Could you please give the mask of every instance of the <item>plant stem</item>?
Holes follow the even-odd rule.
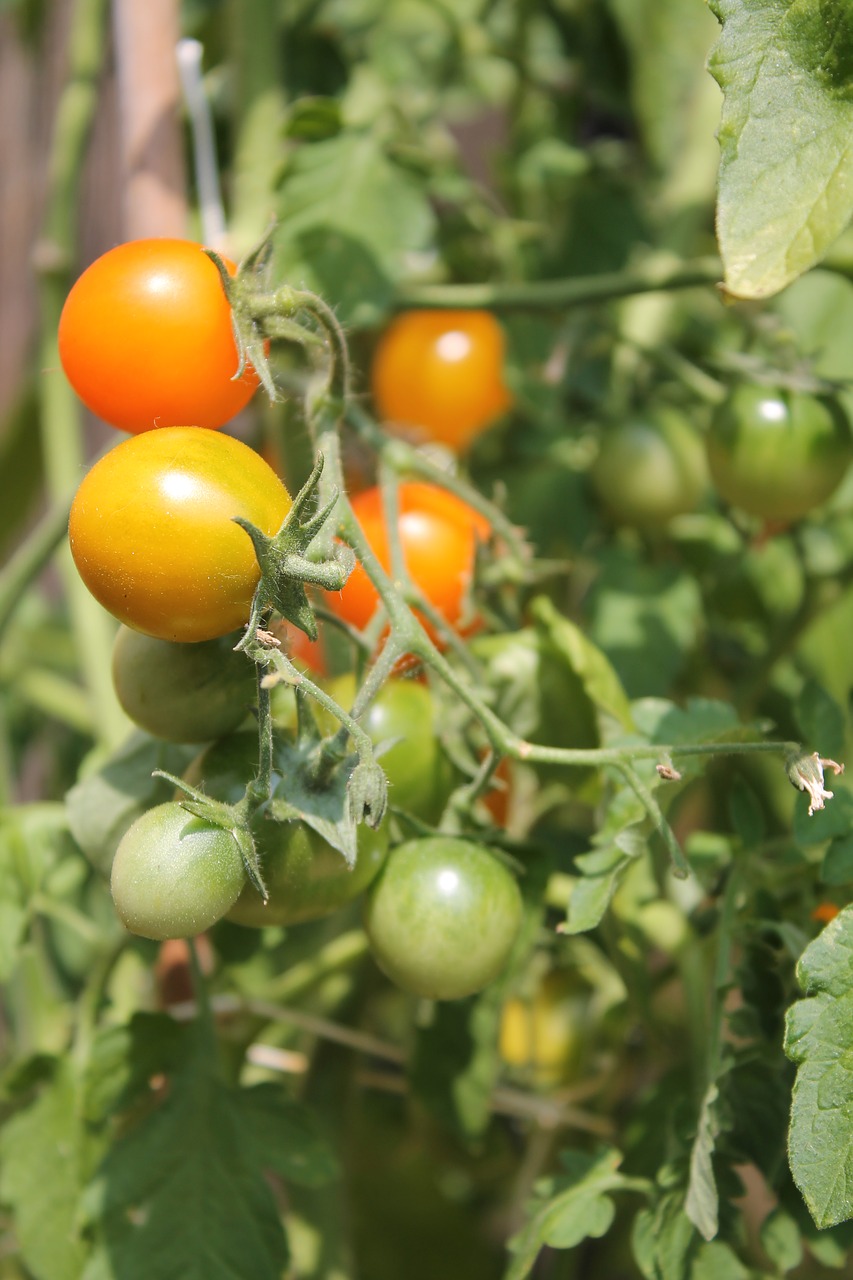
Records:
[[[76,193],[91,124],[98,104],[98,83],[105,50],[106,0],[78,0],[71,36],[68,78],[57,110],[49,169],[49,201],[38,253],[41,339],[39,349],[39,367],[52,371],[41,380],[41,424],[48,495],[56,509],[63,509],[85,469],[80,412],[75,395],[61,373],[56,335],[62,307],[68,291],[76,233]],[[59,563],[84,677],[93,705],[93,719],[99,738],[112,746],[124,737],[128,724],[114,693],[110,671],[114,623],[89,594],[76,572],[67,548],[60,554]],[[46,543],[50,532],[49,525],[44,531]]]
[[[538,309],[566,309],[649,292],[671,292],[678,289],[715,286],[722,278],[721,262],[716,258],[709,257],[672,265],[658,262],[617,272],[574,278],[520,283],[486,284],[405,284],[394,297],[397,308],[481,308],[495,310]]]

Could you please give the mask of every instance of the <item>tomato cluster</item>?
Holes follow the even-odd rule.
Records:
[[[247,787],[258,771],[258,730],[241,728],[257,702],[252,665],[234,646],[249,616],[261,572],[252,539],[238,520],[273,538],[292,507],[288,492],[262,456],[233,437],[216,431],[246,400],[256,385],[253,372],[232,381],[237,362],[227,299],[214,264],[198,247],[173,240],[122,245],[94,264],[74,286],[63,312],[60,343],[65,371],[85,402],[110,423],[133,433],[92,467],[75,496],[68,525],[71,550],[80,575],[94,596],[123,624],[114,645],[113,678],[119,700],[133,722],[163,741],[204,744],[171,801],[150,807],[128,828],[115,851],[110,882],[117,912],[129,930],[154,939],[180,938],[204,931],[223,918],[245,927],[292,926],[336,911],[370,888],[365,925],[381,967],[406,990],[440,999],[459,998],[491,982],[505,962],[520,924],[520,896],[512,874],[479,844],[442,836],[415,839],[388,853],[392,824],[359,827],[355,865],[350,869],[329,827],[290,801],[296,721],[274,725],[270,795],[247,804]],[[467,608],[478,546],[490,536],[489,522],[459,498],[433,484],[401,483],[397,537],[410,585],[447,626],[464,632],[477,625]],[[361,720],[386,768],[393,810],[423,824],[437,821],[458,778],[441,745],[432,695],[423,683],[391,678],[379,692]],[[470,383],[471,371],[449,341],[466,339],[465,359],[489,357],[491,383],[461,405],[463,437],[470,438],[509,403],[498,369],[503,337],[489,316],[459,315],[442,343],[437,313],[426,326],[451,366],[444,392],[458,401],[457,374]],[[352,505],[366,542],[387,573],[395,567],[380,492],[376,487],[358,494]],[[360,564],[341,592],[328,594],[332,610],[358,630],[368,626],[380,597]],[[353,673],[328,679],[317,647],[297,649],[292,624],[282,623],[285,648],[313,670],[339,704],[351,705],[357,693]],[[420,326],[409,317],[391,330],[377,360],[377,379],[394,344]],[[327,712],[315,713],[319,732],[334,736],[339,724]],[[267,892],[263,897],[248,869],[256,857]]]

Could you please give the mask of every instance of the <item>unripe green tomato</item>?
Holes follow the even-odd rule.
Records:
[[[773,521],[786,523],[799,519],[828,499],[841,483],[853,456],[853,440],[849,421],[841,404],[834,398],[741,383],[714,414],[707,439],[708,462],[714,484],[722,499],[746,512]]]
[[[381,868],[388,848],[388,832],[385,826],[376,831],[361,823],[358,828],[357,857],[354,869],[349,868],[342,853],[302,821],[275,822],[260,813],[252,825],[261,870],[269,896],[266,905],[254,886],[247,882],[227,918],[237,923],[258,928],[268,925],[290,925],[322,917],[347,904],[367,887]],[[217,800],[235,804],[242,796],[247,782],[256,771],[258,754],[257,734],[246,732],[231,735],[212,744],[192,763],[184,778]],[[280,785],[279,794],[286,799],[286,782]]]
[[[374,957],[385,974],[406,992],[437,1000],[457,999],[476,993],[493,981],[505,966],[523,918],[521,896],[512,873],[485,848],[470,841],[446,836],[412,840],[394,849],[365,900],[365,926]]]
[[[242,653],[233,651],[240,633],[198,643],[180,643],[154,638],[121,625],[115,637],[112,661],[113,682],[118,699],[128,716],[139,726],[156,737],[172,742],[201,743],[223,736],[238,727],[256,701],[255,665]]]
[[[644,528],[658,527],[678,515],[689,513],[696,508],[707,485],[707,470],[701,440],[679,411],[659,408],[643,417],[637,416],[607,428],[603,435],[599,454],[591,470],[592,482],[599,496],[617,523]]]
[[[176,802],[168,802],[147,811],[136,820],[120,841],[112,866],[111,889],[118,916],[131,932],[156,940],[196,936],[220,920],[235,903],[246,881],[242,855],[232,834],[188,813]]]
[[[375,745],[396,739],[393,745],[380,756],[380,764],[387,774],[389,785],[389,803],[428,822],[437,821],[454,786],[453,768],[441,745],[437,730],[434,700],[428,686],[410,679],[393,678],[387,681],[361,720],[361,724]],[[345,710],[352,705],[356,691],[355,675],[347,674],[326,682],[324,687]],[[319,719],[324,732],[333,732],[338,724],[328,713],[320,712]]]

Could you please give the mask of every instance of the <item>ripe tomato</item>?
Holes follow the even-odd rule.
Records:
[[[389,803],[428,822],[437,821],[454,785],[453,768],[441,745],[437,730],[435,706],[429,688],[410,679],[393,678],[386,682],[360,722],[375,744],[397,740],[379,759],[389,781]],[[349,709],[355,697],[356,687],[354,675],[344,675],[326,683],[325,688],[344,709]],[[324,731],[332,731],[338,723],[324,713],[320,717]]]
[[[177,803],[169,802],[148,810],[135,821],[120,841],[112,866],[111,889],[118,916],[131,932],[156,940],[196,936],[223,917],[237,899],[246,881],[242,855],[232,834],[190,814]]]
[[[520,926],[523,909],[517,883],[505,866],[481,846],[463,839],[440,836],[414,840],[394,848],[365,901],[365,926],[376,961],[388,977],[407,992],[434,999],[457,999],[478,992],[496,978],[506,963]]]
[[[853,457],[853,439],[847,415],[837,400],[801,392],[773,389],[744,383],[737,386],[714,414],[706,443],[712,479],[722,499],[747,512],[766,519],[786,523],[797,520],[825,501],[837,489]]]
[[[707,468],[701,439],[677,410],[658,409],[645,417],[631,418],[605,430],[599,454],[590,474],[596,491],[617,523],[642,527],[660,526],[675,516],[694,510],[707,484]]]
[[[502,329],[491,313],[477,310],[419,310],[406,312],[394,319],[380,338],[371,368],[372,390],[378,413],[392,431],[399,431],[411,438],[441,442],[461,454],[481,432],[512,406],[511,396],[503,380],[505,343]]]
[[[251,366],[234,382],[239,361],[231,323],[231,311],[216,267],[197,243],[173,239],[146,239],[121,244],[99,258],[78,278],[63,307],[58,332],[60,358],[67,376],[77,394],[94,413],[113,426],[132,433],[192,423],[207,428],[219,428],[245,407],[260,382]],[[236,264],[226,263],[233,275]]]
[[[461,621],[474,569],[477,542],[488,539],[490,527],[486,519],[456,496],[434,485],[421,482],[409,482],[399,485],[399,534],[405,562],[411,579],[437,611],[453,626]],[[368,624],[380,599],[362,566],[357,564],[341,592],[328,594],[328,605],[337,615],[361,630]],[[390,571],[391,558],[380,488],[374,486],[353,498],[352,507],[368,543],[386,571]]]
[[[386,826],[375,831],[363,824],[359,827],[358,852],[355,867],[350,870],[342,854],[302,821],[274,822],[260,813],[253,824],[253,834],[269,898],[267,904],[248,881],[227,917],[233,922],[252,927],[295,924],[324,916],[346,904],[364,890],[378,872],[387,854],[388,834]],[[258,749],[257,734],[247,732],[234,734],[211,745],[192,764],[184,777],[213,798],[235,804],[242,796],[247,780],[255,773]],[[278,793],[287,798],[286,781],[279,784]]]
[[[184,642],[206,641],[230,633],[246,623],[260,572],[250,537],[232,519],[240,515],[271,536],[278,531],[292,503],[286,489],[259,455],[232,437],[190,427],[172,427],[127,439],[100,459],[83,480],[72,504],[69,531],[72,554],[83,581],[98,601],[126,625],[160,639]]]
[[[113,682],[120,704],[133,721],[152,735],[173,742],[202,743],[222,736],[238,727],[256,701],[256,683],[253,665],[243,653],[233,652],[239,633],[196,644],[183,644],[157,639],[122,626],[117,633],[113,649],[112,668]]]

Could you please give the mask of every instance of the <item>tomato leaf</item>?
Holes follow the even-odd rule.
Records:
[[[853,150],[850,146],[853,112],[849,89],[853,65],[853,12],[847,0],[712,0],[712,8],[724,27],[708,66],[725,94],[719,136],[721,155],[717,224],[727,291],[735,297],[758,298],[773,295],[816,263],[848,224],[853,212]]]
[[[155,1280],[231,1280],[232,1276],[250,1274],[260,1280],[278,1280],[289,1257],[278,1205],[265,1175],[269,1170],[314,1186],[334,1175],[336,1168],[332,1154],[302,1107],[289,1101],[273,1085],[234,1090],[220,1078],[206,1029],[193,1025],[183,1038],[183,1050],[157,1091],[148,1090],[148,1105],[127,1115],[125,1124],[88,1189],[84,1208],[99,1249],[91,1274]],[[139,1064],[127,1063],[124,1074],[140,1081]],[[136,1033],[126,1041],[130,1054],[140,1042]]]
[[[28,1269],[41,1280],[78,1280],[87,1252],[78,1230],[77,1211],[85,1176],[85,1156],[91,1140],[83,1130],[78,1107],[76,1085],[69,1060],[56,1062],[52,1078],[31,1105],[15,1114],[6,1123],[0,1135],[0,1200],[15,1211],[15,1232],[21,1255]]]
[[[371,131],[351,130],[319,142],[302,145],[291,153],[280,190],[281,218],[275,233],[276,275],[305,282],[306,286],[334,298],[341,322],[353,325],[375,324],[387,310],[393,284],[404,272],[407,253],[427,248],[433,233],[434,220],[424,188],[413,174],[388,158],[378,137]]]
[[[798,980],[807,997],[793,1005],[787,1014],[785,1052],[798,1066],[792,1101],[789,1153],[792,1174],[819,1229],[853,1218],[848,1189],[853,1179],[853,1080],[849,1069],[850,1045],[853,1034],[853,909],[845,908],[804,951],[797,967]]]
[[[355,865],[357,853],[357,819],[349,800],[348,790],[350,778],[358,763],[357,755],[350,756],[329,773],[320,788],[314,770],[316,741],[301,737],[294,743],[282,741],[276,751],[276,769],[286,781],[278,787],[281,793],[268,804],[270,817],[279,820],[301,819],[343,855],[350,867]]]
[[[555,650],[580,680],[589,699],[599,710],[611,716],[627,731],[633,727],[630,704],[617,674],[607,657],[580,629],[558,611],[549,597],[539,596],[531,603],[530,612],[536,623]]]
[[[615,1208],[610,1192],[622,1190],[646,1191],[648,1185],[645,1180],[626,1177],[618,1171],[622,1156],[615,1149],[602,1149],[594,1154],[571,1150],[562,1152],[561,1159],[566,1173],[542,1181],[530,1206],[527,1224],[509,1243],[513,1258],[504,1280],[523,1280],[530,1272],[543,1245],[563,1249],[572,1248],[586,1238],[605,1235],[613,1220]]]

